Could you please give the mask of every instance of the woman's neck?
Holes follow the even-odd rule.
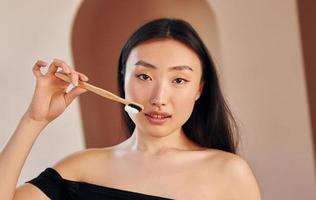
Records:
[[[124,142],[119,145],[121,149],[127,150],[131,152],[140,153],[144,155],[159,155],[173,151],[196,150],[202,148],[187,138],[182,128],[180,128],[165,136],[153,136],[147,133],[143,132],[136,128],[135,129],[131,137]]]

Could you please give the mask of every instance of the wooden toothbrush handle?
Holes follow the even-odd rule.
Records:
[[[85,82],[79,80],[78,82],[78,86],[88,90],[106,98],[119,102],[125,104],[132,104],[130,103],[137,105],[141,107],[144,107],[141,105],[136,103],[122,98],[108,91],[90,84],[86,82]],[[65,81],[70,83],[71,81],[69,77],[65,74],[58,72],[57,73],[56,71],[55,76]]]

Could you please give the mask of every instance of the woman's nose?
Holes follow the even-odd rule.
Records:
[[[160,106],[165,106],[167,102],[167,96],[166,98],[167,89],[162,86],[164,85],[159,85],[157,84],[154,88],[152,92],[152,94],[150,100],[150,104],[153,104],[151,105],[162,107]]]

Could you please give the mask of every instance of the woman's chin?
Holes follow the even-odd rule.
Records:
[[[168,130],[164,127],[155,127],[155,128],[151,126],[147,126],[145,129],[144,133],[147,135],[149,135],[155,137],[164,137],[169,135],[170,134],[170,130]]]

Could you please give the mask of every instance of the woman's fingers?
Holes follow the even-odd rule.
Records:
[[[44,67],[48,64],[44,61],[40,60],[38,60],[34,65],[32,70],[34,75],[37,77],[39,77],[43,75],[41,71],[40,70],[41,67]]]
[[[71,81],[73,85],[78,86],[79,76],[77,72],[73,70],[71,70],[71,75],[70,73],[71,78]]]
[[[61,69],[60,71],[69,75],[70,79],[70,81],[73,85],[78,86],[78,84],[79,80],[84,81],[88,81],[88,77],[82,73],[76,71],[71,68],[62,60],[58,59],[54,59],[52,63],[49,66],[46,75],[53,75],[57,72],[59,68]],[[43,75],[41,71],[40,72],[40,68],[46,66],[47,64],[46,62],[39,60],[38,60],[35,64],[33,68],[33,72],[36,77],[42,76]]]
[[[69,67],[64,61],[58,59],[54,59],[52,63],[50,65],[47,74],[52,75],[54,75],[57,71],[59,67],[62,69],[62,73],[63,72],[70,75],[71,83],[76,86],[78,86],[78,82],[79,76],[77,72]]]
[[[47,74],[51,75],[55,75],[53,74],[56,73],[59,67],[62,68],[63,72],[65,72],[67,74],[71,73],[71,71],[68,65],[63,61],[58,59],[54,59],[52,63],[50,65],[48,69]]]
[[[88,77],[82,73],[78,72],[77,72],[81,81],[88,81]]]
[[[83,93],[87,92],[89,90],[79,87],[75,87],[73,88],[72,88],[69,92],[65,94],[65,101],[67,106],[78,96]],[[85,82],[88,81],[88,77],[82,73],[74,71],[75,70],[70,70],[72,71],[71,74],[76,74],[77,79],[76,80],[77,82],[79,78],[80,80]]]
[[[69,92],[65,94],[65,101],[67,106],[78,96],[83,93],[87,92],[88,90],[85,89],[80,87],[76,87],[72,88]]]
[[[76,86],[78,86],[79,78],[80,80],[81,81],[86,81],[84,82],[88,81],[88,77],[82,73],[75,71],[76,70],[71,70],[71,75],[72,83]]]

